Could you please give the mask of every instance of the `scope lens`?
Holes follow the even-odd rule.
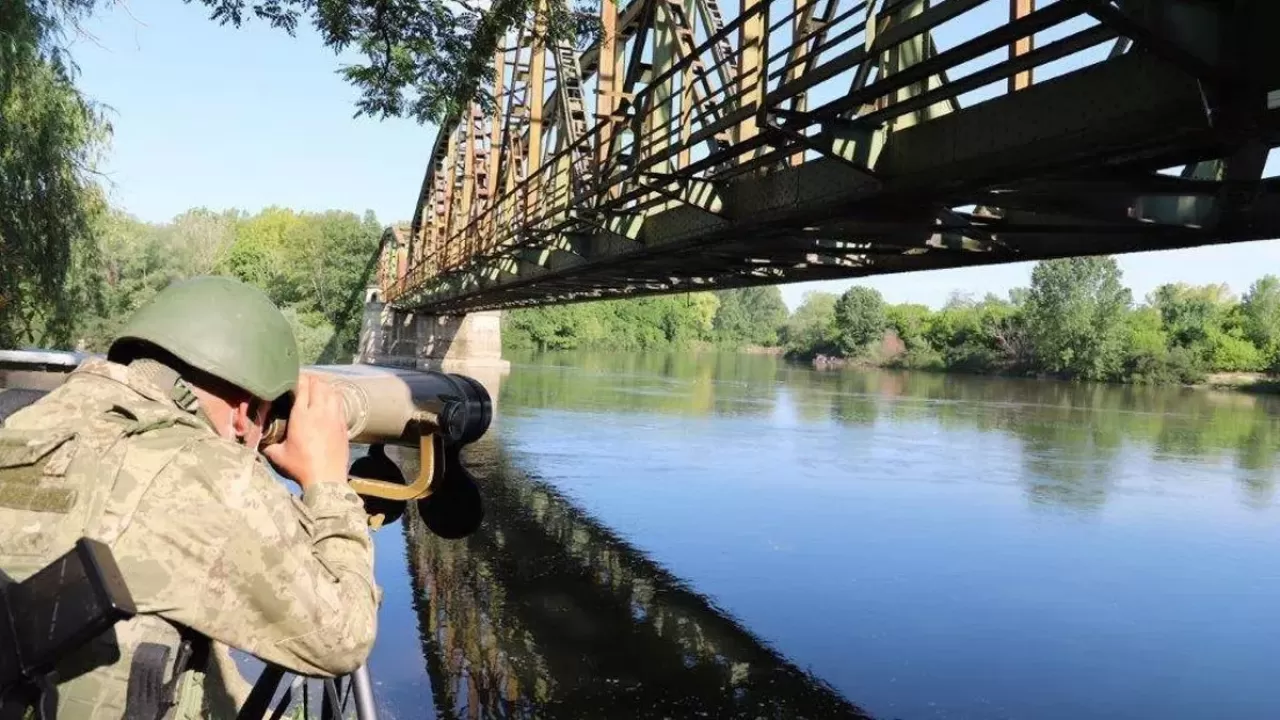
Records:
[[[469,444],[481,438],[490,426],[492,414],[492,405],[490,396],[485,388],[477,381],[472,378],[462,375],[452,374],[451,378],[464,389],[462,396],[465,400],[460,409],[464,411],[462,422],[461,444]]]

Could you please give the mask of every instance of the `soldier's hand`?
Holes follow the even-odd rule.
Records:
[[[322,378],[304,373],[300,377],[288,423],[288,432],[284,442],[266,447],[263,451],[267,458],[283,472],[296,481],[304,491],[313,484],[325,482],[346,483],[350,452],[345,417],[340,394]]]

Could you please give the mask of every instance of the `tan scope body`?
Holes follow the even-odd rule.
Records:
[[[423,435],[440,432],[452,440],[461,440],[461,435],[481,436],[489,425],[490,404],[487,392],[473,380],[464,376],[428,371],[409,370],[369,365],[323,365],[306,367],[307,371],[324,376],[341,394],[350,442],[363,444],[384,443],[415,447]],[[269,443],[282,441],[286,433],[287,405],[276,409],[263,442]]]
[[[354,443],[390,442],[399,444],[410,439],[416,444],[417,432],[410,432],[415,420],[427,420],[433,414],[420,412],[414,401],[409,387],[395,375],[378,368],[379,372],[353,372],[346,368],[312,366],[307,371],[324,376],[340,393],[348,431],[348,438]],[[286,432],[285,418],[275,416],[263,440],[266,445],[283,440]]]

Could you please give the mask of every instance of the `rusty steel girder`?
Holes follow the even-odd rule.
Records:
[[[542,3],[494,58],[494,114],[473,105],[440,128],[412,221],[385,233],[380,266],[383,296],[398,309],[447,313],[1079,255],[1141,251],[1280,236],[1280,182],[1261,176],[1268,153],[1280,140],[1280,3],[1248,0],[1232,4],[1187,0],[745,0],[730,9],[709,0],[599,0],[601,36],[585,50],[547,43]]]

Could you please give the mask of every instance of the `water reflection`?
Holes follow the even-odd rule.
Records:
[[[643,354],[558,353],[533,357],[518,355],[510,360],[518,370],[505,380],[501,390],[503,401],[520,408],[597,409],[613,412],[652,412],[695,415],[732,415],[767,416],[773,408],[773,383],[778,380],[782,364],[775,357],[722,353],[680,354],[647,353]]]
[[[547,484],[524,476],[490,437],[469,450],[469,463],[483,479],[488,512],[483,530],[465,541],[443,541],[425,532],[413,516],[405,524],[411,582],[438,713],[446,718],[620,717],[869,718],[823,682],[796,667],[717,608],[590,517]]]
[[[1090,385],[916,372],[860,371],[817,372],[783,363],[775,357],[716,353],[694,355],[563,353],[513,360],[520,368],[507,379],[501,393],[515,414],[549,409],[599,412],[742,416],[777,423],[783,410],[802,423],[824,423],[913,434],[973,432],[1016,441],[1022,468],[1020,479],[1029,503],[1093,511],[1102,507],[1124,477],[1123,464],[1136,455],[1145,462],[1168,466],[1184,463],[1229,463],[1245,506],[1266,508],[1274,502],[1277,454],[1280,449],[1280,397],[1162,387]],[[1149,469],[1157,482],[1167,469]]]

